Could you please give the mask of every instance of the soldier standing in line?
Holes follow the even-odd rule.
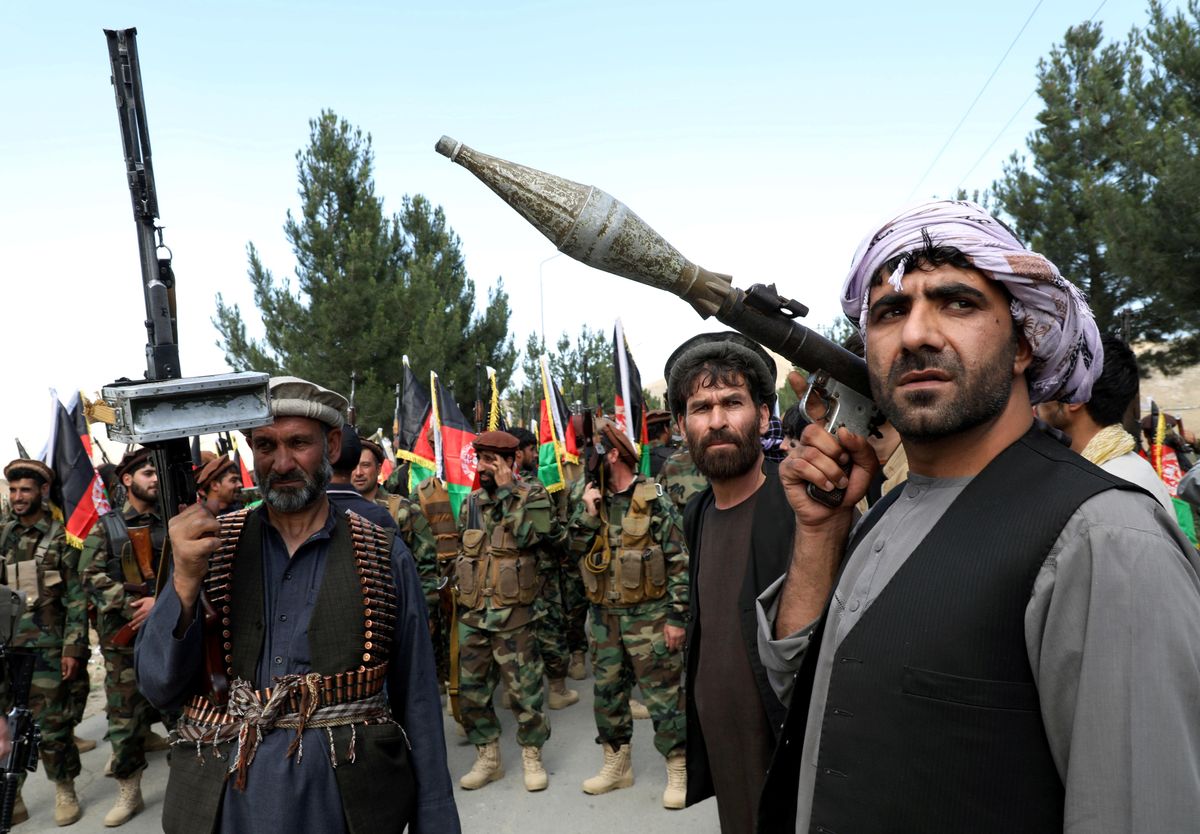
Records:
[[[351,484],[366,500],[384,503],[380,500],[386,497],[390,494],[380,486],[379,477],[385,457],[383,448],[371,439],[359,437],[362,449],[358,463],[351,475]]]
[[[243,486],[240,473],[234,460],[226,455],[215,456],[201,466],[194,476],[198,494],[212,514],[216,516],[238,509]]]
[[[562,574],[562,593],[566,625],[566,638],[570,656],[568,676],[575,680],[584,680],[586,676],[585,660],[588,650],[586,619],[589,605],[577,567],[573,564],[568,564]],[[563,466],[565,488],[554,495],[560,520],[565,527],[569,522],[575,508],[571,497],[576,495],[575,486],[584,480],[583,464],[564,461]],[[586,447],[592,442],[591,415],[572,414],[567,431],[574,433],[576,446],[582,456],[586,456]]]
[[[657,478],[663,466],[677,448],[677,444],[673,441],[671,423],[671,414],[669,410],[656,409],[648,412],[646,416],[647,432],[649,438],[650,478]]]
[[[82,814],[74,788],[74,779],[80,774],[81,766],[73,732],[76,721],[75,706],[87,693],[86,661],[88,655],[86,605],[78,577],[78,551],[68,544],[62,523],[51,516],[48,500],[54,472],[41,461],[16,459],[4,468],[13,516],[0,531],[0,580],[26,595],[26,607],[12,642],[14,646],[32,649],[36,658],[30,693],[30,708],[42,731],[41,756],[47,777],[55,784],[55,823],[62,827],[78,821]],[[28,819],[28,813],[18,793],[13,813],[13,823]]]
[[[563,709],[579,701],[579,693],[566,687],[566,678],[570,672],[571,652],[568,644],[567,623],[563,575],[570,568],[565,541],[562,549],[548,554],[558,569],[547,572],[543,592],[545,614],[538,622],[539,647],[549,685],[549,690],[546,702],[550,709]],[[513,468],[515,478],[524,483],[537,483],[537,438],[527,429],[515,428],[508,431],[519,443]],[[569,518],[559,515],[564,527]],[[556,492],[566,493],[564,488]]]
[[[709,482],[699,471],[693,461],[690,450],[685,446],[681,446],[667,459],[659,473],[657,479],[681,516],[691,497],[705,490]]]
[[[680,517],[659,486],[637,473],[638,456],[625,434],[610,420],[598,420],[599,483],[577,488],[579,500],[568,530],[571,544],[590,603],[595,685],[594,713],[604,761],[599,774],[582,782],[584,793],[599,794],[634,785],[630,746],[633,730],[629,696],[634,683],[638,683],[655,729],[655,747],[667,760],[667,786],[661,799],[666,809],[683,809],[686,796],[685,734],[686,726],[681,683],[683,646],[688,605],[688,560]]]
[[[478,434],[473,444],[479,458],[478,469],[481,486],[460,506],[461,552],[456,561],[460,647],[462,718],[470,741],[477,746],[477,761],[459,783],[467,790],[480,788],[504,776],[499,747],[500,726],[492,706],[493,690],[501,678],[511,694],[518,724],[517,737],[522,749],[525,788],[530,791],[545,790],[549,781],[541,759],[541,748],[550,735],[550,726],[543,712],[543,663],[538,649],[537,620],[546,614],[542,593],[546,575],[558,568],[549,555],[564,545],[566,534],[556,515],[549,495],[541,484],[516,481],[512,471],[518,440],[505,431]]]
[[[78,566],[84,589],[97,611],[96,626],[105,663],[106,708],[112,755],[105,773],[118,781],[117,801],[104,818],[105,826],[121,826],[145,807],[139,782],[146,765],[145,752],[166,749],[166,741],[149,730],[158,714],[137,688],[132,640],[128,638],[142,626],[154,603],[152,588],[139,590],[134,532],[145,527],[151,543],[153,576],[165,567],[160,564],[167,532],[158,512],[158,476],[148,449],[140,448],[126,454],[114,473],[127,492],[125,509],[104,514],[84,542]],[[140,576],[143,584],[149,577]]]

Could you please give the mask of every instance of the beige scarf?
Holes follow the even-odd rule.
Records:
[[[1124,455],[1134,450],[1136,444],[1134,438],[1119,424],[1113,424],[1101,429],[1088,443],[1081,453],[1084,458],[1100,467],[1108,461]]]

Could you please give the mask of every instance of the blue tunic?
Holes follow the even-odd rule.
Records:
[[[417,786],[416,818],[410,830],[416,834],[456,834],[460,827],[447,766],[439,696],[423,598],[413,558],[398,536],[394,541],[391,558],[398,608],[386,688],[392,714],[405,730],[412,746],[411,759]],[[305,756],[298,762],[285,756],[293,731],[275,730],[261,738],[244,792],[227,783],[218,830],[224,834],[251,834],[271,830],[308,830],[340,834],[346,831],[340,795],[328,754],[328,741],[323,729],[309,729],[304,734]],[[259,510],[263,519],[263,564],[265,633],[254,685],[260,689],[270,686],[274,676],[312,671],[307,637],[309,624],[321,584],[335,521],[332,511],[324,526],[290,556],[280,535],[270,524],[265,508]],[[139,689],[156,707],[177,710],[195,690],[195,682],[203,667],[202,621],[198,616],[178,640],[173,635],[182,607],[171,582],[166,583],[136,643],[136,665]]]

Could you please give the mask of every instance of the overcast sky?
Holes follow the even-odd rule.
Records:
[[[1112,37],[1145,20],[1144,4],[1127,0],[1059,0],[977,4],[936,0],[919,3],[615,2],[289,3],[3,3],[4,130],[0,134],[0,242],[6,354],[0,448],[15,454],[11,438],[18,435],[35,454],[48,433],[48,389],[93,391],[119,376],[141,377],[145,336],[135,237],[102,29],[136,26],[161,212],[178,279],[183,371],[190,376],[226,370],[211,320],[217,291],[253,313],[244,252],[251,241],[277,275],[290,275],[295,261],[281,231],[286,209],[297,207],[295,154],[308,140],[308,121],[326,107],[373,134],[377,192],[394,212],[405,194],[421,193],[446,210],[482,299],[499,276],[510,293],[517,346],[545,320],[548,341],[585,323],[608,331],[619,314],[645,382],[656,380],[671,349],[706,324],[682,301],[558,257],[550,244],[466,171],[433,153],[439,135],[448,134],[476,149],[598,186],[628,204],[694,262],[733,276],[736,286],[768,281],[812,307],[810,324],[834,319],[838,289],[858,240],[877,220],[910,200],[987,187],[1037,123],[1036,64],[1069,27],[1097,14]],[[937,156],[998,64],[1000,68],[944,152]]]

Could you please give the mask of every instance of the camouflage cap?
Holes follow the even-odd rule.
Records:
[[[722,359],[745,368],[748,386],[759,395],[760,399],[769,406],[773,405],[775,397],[776,367],[773,359],[758,343],[735,331],[698,334],[681,344],[669,357],[664,368],[664,375],[668,384],[667,393],[671,410],[676,414],[682,414],[686,403],[676,402],[672,394],[676,387],[676,380],[671,378],[679,362],[686,356],[690,363],[712,359]]]
[[[37,460],[18,458],[6,465],[4,469],[4,476],[6,480],[11,481],[24,477],[28,477],[28,473],[33,473],[46,484],[52,484],[55,478],[53,471],[44,463]]]
[[[272,377],[269,384],[271,399],[270,406],[271,414],[277,417],[294,416],[314,419],[332,428],[340,428],[345,424],[348,407],[348,401],[341,395],[311,382],[292,376]]]
[[[115,473],[118,480],[127,474],[132,474],[147,466],[153,465],[150,448],[140,447],[126,453],[116,468]]]

